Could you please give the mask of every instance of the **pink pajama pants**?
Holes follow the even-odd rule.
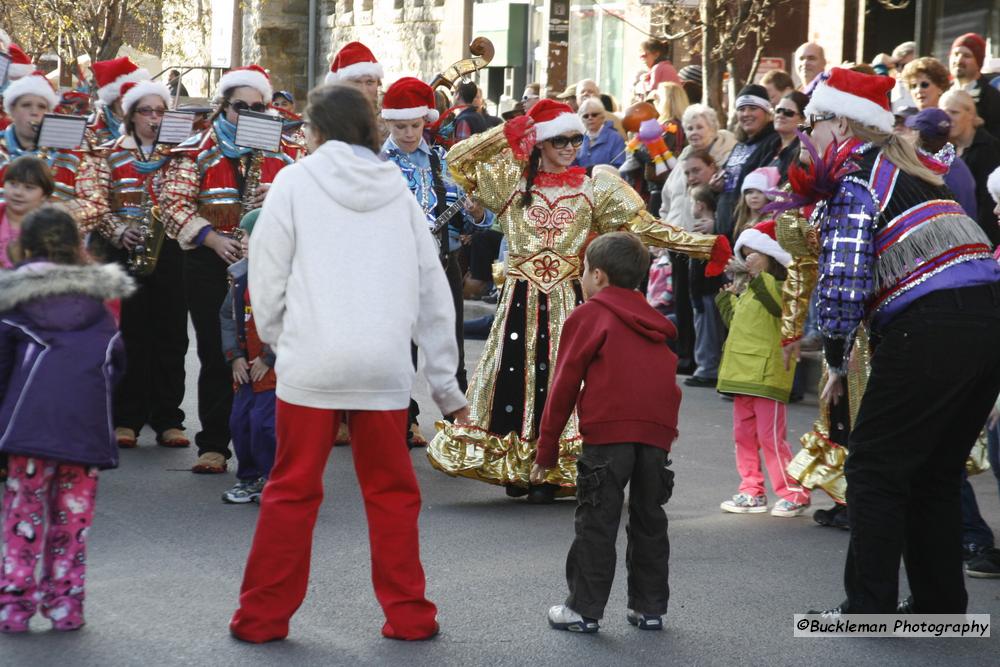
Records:
[[[2,506],[3,566],[0,575],[0,631],[15,632],[26,630],[29,620],[40,606],[41,613],[52,621],[56,629],[74,629],[83,624],[86,535],[93,520],[98,476],[97,469],[45,459],[11,455]],[[41,561],[41,573],[36,572]]]
[[[734,398],[734,437],[737,468],[742,480],[738,491],[754,496],[765,495],[764,478],[760,462],[760,450],[763,455],[773,489],[779,497],[798,504],[809,503],[809,492],[803,488],[785,471],[792,458],[791,450],[786,440],[786,405],[772,399],[737,394]]]

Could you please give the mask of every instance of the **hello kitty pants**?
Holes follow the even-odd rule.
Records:
[[[0,576],[0,632],[20,632],[28,629],[28,622],[37,609],[60,630],[73,630],[83,625],[86,534],[92,524],[98,479],[97,469],[45,459],[11,455],[2,506],[3,558]]]

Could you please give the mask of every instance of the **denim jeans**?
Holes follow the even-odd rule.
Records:
[[[995,427],[987,430],[988,463],[990,463],[992,472],[996,479],[998,484],[998,491],[1000,491],[1000,423]]]
[[[699,297],[690,297],[694,314],[695,341],[694,352],[694,358],[697,368],[694,375],[700,378],[717,379],[721,359],[724,330],[720,314],[716,305],[713,294]]]

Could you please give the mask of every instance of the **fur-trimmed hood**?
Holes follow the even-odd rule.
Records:
[[[105,300],[123,298],[133,293],[136,288],[134,280],[117,264],[64,265],[47,262],[31,262],[12,271],[0,272],[0,314],[16,310],[44,328],[63,330],[74,330],[90,326],[97,319],[106,315],[107,311],[103,304]]]

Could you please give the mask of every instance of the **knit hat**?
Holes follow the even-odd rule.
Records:
[[[112,105],[120,96],[120,91],[123,84],[129,82],[136,82],[150,79],[151,75],[147,70],[141,69],[126,56],[111,60],[94,62],[92,66],[94,77],[98,86],[97,96],[105,105]]]
[[[997,167],[989,176],[987,182],[987,190],[996,203],[1000,204],[1000,167]]]
[[[256,64],[232,69],[221,77],[216,94],[221,99],[229,90],[239,87],[250,87],[260,92],[264,100],[268,102],[272,99],[272,90],[269,77],[263,68]]]
[[[761,167],[749,173],[744,179],[741,188],[741,192],[752,189],[767,193],[777,187],[781,179],[779,170],[775,167]]]
[[[242,217],[239,224],[239,228],[244,230],[248,236],[252,234],[255,225],[262,209],[258,208],[250,211]]]
[[[11,43],[8,48],[8,54],[11,58],[11,63],[8,68],[8,80],[12,81],[28,75],[35,71],[35,66],[25,52],[16,44]]]
[[[964,47],[969,49],[976,60],[980,69],[984,65],[986,52],[986,43],[983,37],[975,33],[970,32],[957,37],[954,41],[951,47],[952,51],[959,47]]]
[[[923,136],[927,138],[943,138],[948,136],[952,126],[951,119],[948,113],[938,108],[928,108],[906,118],[904,122],[906,127],[916,130]]]
[[[775,221],[771,220],[759,223],[753,227],[743,231],[737,240],[733,252],[736,257],[741,257],[740,253],[744,247],[769,256],[773,258],[785,267],[789,266],[792,260],[791,255],[780,246],[776,240]]]
[[[59,103],[59,98],[52,86],[41,71],[36,71],[31,74],[20,78],[10,83],[3,93],[4,111],[10,114],[17,100],[24,95],[36,95],[45,99],[49,106],[49,110],[53,111]]]
[[[830,114],[850,119],[888,134],[893,131],[894,117],[890,107],[889,92],[895,87],[895,80],[889,77],[867,74],[837,67],[828,72],[820,74],[816,79],[816,83],[805,111],[806,116]]]
[[[774,111],[769,100],[769,96],[766,90],[763,86],[756,84],[751,84],[744,87],[736,98],[735,109],[745,106],[756,106],[770,113]]]
[[[433,124],[438,118],[439,114],[435,106],[435,97],[434,92],[429,85],[414,77],[405,77],[395,82],[387,89],[383,98],[381,116],[387,120],[409,120],[422,119]]]
[[[161,82],[149,80],[140,82],[128,82],[122,85],[120,91],[122,102],[123,115],[127,116],[132,108],[139,100],[148,95],[157,95],[163,100],[165,105],[169,108],[172,97],[167,86]]]
[[[702,84],[703,78],[703,70],[701,66],[697,65],[689,65],[682,68],[678,73],[679,78],[684,81],[700,84]]]
[[[382,67],[368,47],[360,42],[355,41],[344,45],[338,52],[331,63],[330,70],[326,75],[325,84],[335,84],[346,79],[356,79],[366,76],[370,76],[380,80],[384,78],[384,72]]]
[[[574,113],[571,107],[567,104],[544,98],[534,105],[528,113],[534,124],[535,141],[540,142],[571,131],[585,132],[585,128],[578,114]]]

